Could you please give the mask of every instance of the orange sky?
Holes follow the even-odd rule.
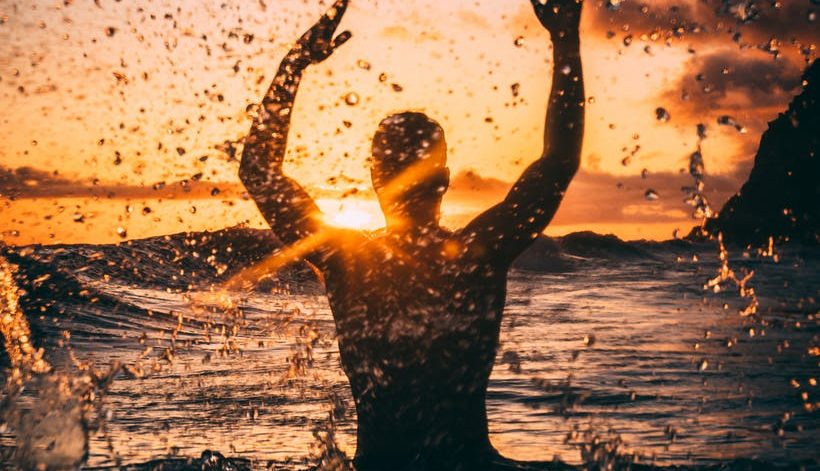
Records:
[[[128,238],[190,230],[215,229],[246,221],[261,228],[264,224],[252,204],[243,199],[236,175],[238,164],[217,147],[242,137],[251,123],[246,108],[259,100],[289,45],[328,5],[300,0],[255,1],[100,2],[0,1],[0,101],[2,109],[0,172],[0,233],[7,244],[118,241],[117,228],[126,229]],[[647,12],[628,2],[619,12],[589,0],[582,25],[582,49],[589,102],[582,168],[548,234],[585,230],[614,233],[624,238],[669,239],[675,227],[686,233],[693,224],[679,187],[692,182],[682,170],[696,145],[695,125],[702,121],[710,127],[704,146],[708,194],[717,208],[745,181],[761,132],[797,91],[803,58],[797,51],[803,46],[813,58],[818,32],[802,8],[763,9],[755,20],[739,23],[747,13],[733,10],[715,13],[718,3],[677,1],[683,7],[671,13],[666,1],[648,2]],[[357,220],[372,226],[381,223],[368,180],[366,161],[373,131],[385,114],[404,109],[422,110],[444,125],[454,183],[444,205],[444,222],[455,227],[501,198],[520,171],[539,155],[550,72],[549,37],[534,18],[528,1],[438,1],[353,0],[341,27],[352,30],[354,37],[326,62],[308,69],[294,111],[287,171],[308,186],[328,213],[353,208]],[[715,122],[723,114],[731,115],[746,128],[745,134]],[[780,59],[755,46],[779,38]],[[7,170],[30,166],[38,171],[16,180]],[[661,105],[672,113],[669,122],[656,121],[655,109]],[[359,104],[350,107],[343,101],[348,92],[359,94]],[[649,202],[642,196],[651,187],[661,199]],[[173,182],[195,180],[186,192]],[[169,186],[156,192],[150,188],[162,180]],[[510,89],[515,82],[521,87],[517,98]],[[340,202],[354,188],[359,193]],[[681,23],[685,32],[672,34]]]

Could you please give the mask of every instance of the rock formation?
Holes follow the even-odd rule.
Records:
[[[740,245],[764,245],[770,236],[779,241],[791,240],[815,244],[820,242],[820,215],[817,208],[820,203],[820,167],[818,163],[818,142],[820,138],[820,110],[817,105],[820,92],[820,64],[815,60],[807,69],[803,77],[803,90],[790,104],[788,110],[769,123],[769,127],[762,137],[753,168],[748,179],[739,192],[726,203],[716,218],[707,222],[706,229],[712,235],[723,234],[725,240]]]

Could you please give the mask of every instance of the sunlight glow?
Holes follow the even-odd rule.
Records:
[[[366,229],[371,230],[383,226],[383,217],[376,202],[367,200],[350,198],[345,200],[331,199],[318,199],[317,203],[323,211],[327,223],[334,226],[358,229]]]
[[[363,210],[355,208],[348,208],[328,216],[328,222],[334,225],[355,228],[364,228],[370,224],[372,220],[372,216],[370,214]]]

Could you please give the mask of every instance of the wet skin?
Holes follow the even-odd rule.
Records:
[[[449,461],[458,456],[465,458],[491,453],[485,407],[485,394],[496,351],[505,296],[507,266],[481,256],[465,234],[434,230],[417,238],[390,234],[369,238],[356,234],[343,234],[339,250],[329,257],[324,273],[329,301],[336,323],[342,364],[350,382],[357,409],[359,462],[408,462],[422,457],[429,462]]]
[[[356,461],[357,469],[507,469],[515,464],[500,457],[490,444],[485,403],[486,392],[498,345],[509,266],[548,225],[579,165],[584,121],[584,93],[579,48],[578,25],[581,7],[575,0],[551,1],[546,6],[531,0],[538,20],[552,33],[554,68],[546,121],[543,154],[526,169],[504,200],[453,233],[438,225],[441,198],[449,180],[443,134],[430,148],[392,149],[439,163],[407,181],[399,174],[386,176],[374,171],[374,185],[388,224],[382,232],[372,234],[327,226],[311,196],[282,170],[292,107],[303,72],[311,64],[321,62],[350,37],[349,31],[333,36],[348,3],[341,0],[301,38],[284,59],[245,141],[239,176],[278,238],[302,255],[322,273],[336,325],[342,363],[356,403],[358,427]]]

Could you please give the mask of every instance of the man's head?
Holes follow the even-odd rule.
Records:
[[[446,165],[446,144],[443,131],[440,125],[422,113],[412,112],[404,112],[392,115],[382,120],[373,138],[372,151],[374,160],[371,169],[371,177],[382,208],[389,225],[410,224],[417,226],[438,222],[441,199],[449,184],[449,171]]]

